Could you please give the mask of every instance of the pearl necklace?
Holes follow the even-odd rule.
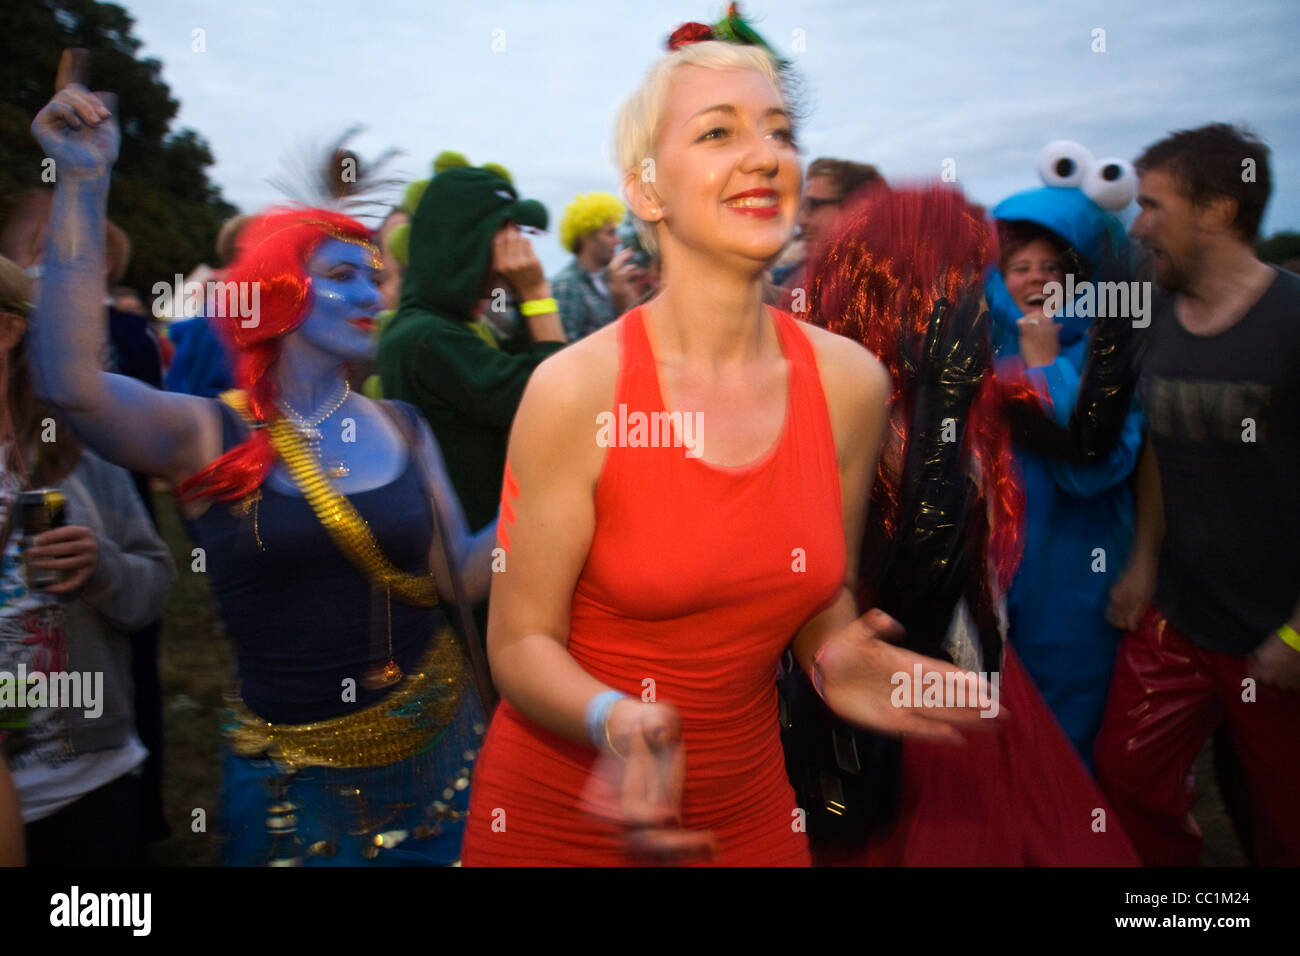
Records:
[[[350,383],[344,378],[341,389],[336,387],[335,393],[326,399],[318,409],[308,418],[301,415],[284,399],[278,399],[277,405],[290,421],[294,428],[306,441],[317,460],[320,461],[320,444],[322,436],[320,426],[338,410],[350,395]],[[350,472],[341,460],[335,466],[326,468],[328,475],[333,478],[342,478]]]

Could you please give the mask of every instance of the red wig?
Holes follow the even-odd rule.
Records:
[[[250,328],[238,316],[208,317],[233,353],[235,384],[245,393],[250,413],[257,422],[266,422],[278,416],[274,375],[283,337],[296,329],[307,317],[312,306],[311,281],[306,266],[319,243],[331,238],[372,246],[370,230],[356,220],[335,212],[312,208],[274,208],[254,218],[241,231],[234,260],[221,280],[258,290],[258,312]],[[241,498],[258,489],[276,462],[276,453],[264,428],[256,428],[250,437],[180,484],[176,490],[183,501],[205,497],[220,501]]]
[[[967,202],[957,188],[935,184],[891,189],[876,189],[844,210],[829,241],[809,272],[810,321],[861,343],[878,357],[892,375],[895,415],[891,427],[897,432],[905,456],[912,405],[912,379],[903,356],[919,354],[936,301],[941,297],[954,304],[980,292],[983,270],[997,258],[997,236],[981,211]],[[991,364],[971,406],[969,428],[974,478],[989,507],[990,531],[984,565],[996,569],[1000,587],[1007,589],[1019,560],[1023,495],[1014,467],[1009,432],[1001,418],[997,386]],[[899,479],[883,453],[880,457],[872,495],[887,534],[892,537],[899,525],[901,502]]]

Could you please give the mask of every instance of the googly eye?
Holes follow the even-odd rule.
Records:
[[[1086,173],[1080,187],[1084,193],[1102,208],[1113,212],[1122,210],[1134,200],[1137,190],[1137,177],[1132,165],[1123,159],[1107,158],[1094,161]]]
[[[1071,187],[1079,187],[1086,173],[1093,161],[1090,151],[1080,143],[1069,140],[1059,140],[1049,143],[1039,154],[1039,175],[1047,186]]]

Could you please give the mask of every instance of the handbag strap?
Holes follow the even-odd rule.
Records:
[[[498,701],[498,695],[490,676],[490,668],[484,653],[484,643],[480,638],[472,607],[454,575],[449,580],[450,603],[444,605],[452,616],[455,625],[453,629],[461,638],[474,675],[481,704],[488,716],[492,714]],[[418,411],[408,406],[406,415],[398,403],[382,401],[376,404],[389,418],[407,443],[413,455],[417,455],[422,441],[417,422]],[[435,499],[433,479],[421,461],[420,474],[431,502]],[[445,537],[439,536],[442,547],[443,558],[448,568],[453,567]]]

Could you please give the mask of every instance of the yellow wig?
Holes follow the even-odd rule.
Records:
[[[626,212],[623,203],[613,194],[606,192],[594,192],[586,194],[580,194],[566,207],[559,226],[559,236],[562,247],[576,253],[579,239],[591,232],[601,229],[608,223],[622,221]]]

